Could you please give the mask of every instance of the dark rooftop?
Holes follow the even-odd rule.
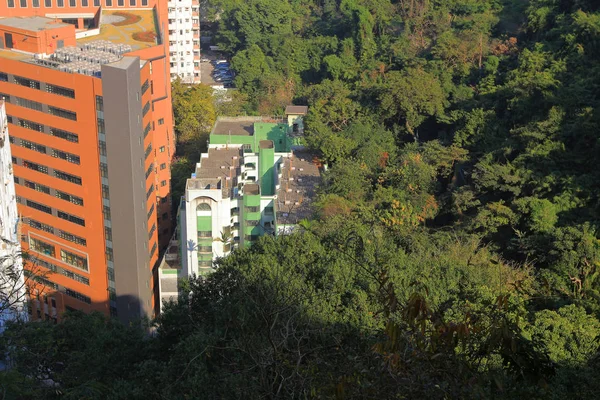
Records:
[[[243,188],[244,194],[249,195],[259,195],[260,193],[260,188],[258,184],[252,183],[248,183],[243,186]]]
[[[274,148],[274,144],[272,140],[261,140],[259,143],[259,148],[264,149],[272,149]]]
[[[308,151],[296,151],[291,158],[286,156],[282,168],[282,175],[279,181],[280,187],[277,194],[277,219],[279,224],[296,224],[301,220],[310,216],[312,212],[311,203],[316,194],[316,187],[321,182],[319,164],[316,156]]]
[[[285,114],[300,115],[306,115],[308,111],[308,106],[299,106],[289,105],[291,106],[287,106],[285,110]]]
[[[254,120],[221,121],[218,120],[215,124],[212,133],[218,135],[230,135],[251,136],[254,131]]]

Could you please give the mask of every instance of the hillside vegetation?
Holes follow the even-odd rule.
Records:
[[[596,399],[600,390],[600,245],[598,227],[600,208],[600,4],[593,0],[209,0],[209,7],[218,17],[215,40],[231,57],[236,79],[245,113],[279,115],[287,103],[307,104],[306,143],[329,165],[316,199],[314,216],[291,235],[261,238],[256,245],[219,261],[215,274],[189,281],[179,304],[170,304],[154,325],[157,335],[147,338],[138,327],[125,327],[96,315],[70,314],[62,324],[23,324],[11,326],[0,340],[13,354],[14,369],[0,376],[7,398],[140,399],[334,398],[354,399]],[[181,100],[176,111],[192,137],[213,119],[196,106],[191,118]],[[49,377],[61,385],[57,388],[43,384]]]

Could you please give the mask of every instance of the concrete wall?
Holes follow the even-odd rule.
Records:
[[[138,57],[125,57],[118,62],[102,66],[104,109],[105,120],[112,229],[118,316],[123,321],[145,316],[152,317],[152,292],[150,288],[152,276],[149,259],[143,138],[141,91],[140,82],[140,62]]]

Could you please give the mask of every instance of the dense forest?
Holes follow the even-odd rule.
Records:
[[[201,86],[189,89],[174,85],[174,106],[180,143],[196,146],[218,114],[280,115],[287,104],[307,104],[306,142],[329,166],[315,202],[314,215],[290,235],[262,238],[255,246],[220,260],[215,274],[188,282],[179,301],[149,325],[156,334],[148,336],[137,326],[126,327],[97,315],[69,314],[61,324],[13,324],[0,339],[4,352],[11,354],[12,369],[0,375],[4,398],[125,399],[319,398],[426,399],[594,399],[600,391],[600,243],[598,229],[600,205],[600,2],[589,0],[209,0],[209,8],[215,21],[214,39],[231,58],[238,89],[232,102],[212,101],[210,90]]]

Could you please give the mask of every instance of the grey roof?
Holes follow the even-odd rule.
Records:
[[[32,31],[40,31],[64,27],[70,25],[64,23],[55,21],[54,19],[43,17],[37,16],[32,17],[18,17],[4,18],[0,19],[0,25],[21,29]]]
[[[240,119],[235,121],[229,121],[217,120],[213,129],[212,133],[218,135],[228,135],[251,136],[254,132],[254,123],[257,121],[254,119],[250,119],[244,120]]]
[[[295,224],[299,221],[310,216],[312,212],[311,204],[316,195],[316,189],[321,180],[320,173],[319,164],[314,153],[302,150],[294,152],[292,157],[285,157],[282,168],[282,176],[280,180],[280,189],[278,190],[277,209],[278,224]]]
[[[308,111],[308,106],[300,106],[288,105],[285,110],[285,114],[300,115],[306,115]]]

